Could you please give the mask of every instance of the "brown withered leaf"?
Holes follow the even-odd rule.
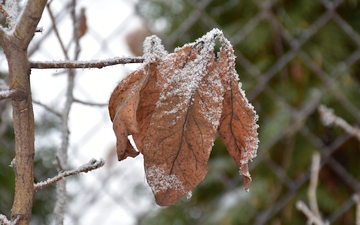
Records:
[[[147,181],[153,192],[157,204],[163,206],[172,204],[197,186],[207,173],[207,163],[217,131],[226,145],[230,154],[239,166],[244,177],[246,190],[251,180],[247,165],[248,161],[256,155],[258,139],[257,134],[256,115],[254,109],[248,102],[238,83],[238,76],[235,70],[234,55],[232,47],[220,31],[215,29],[193,43],[188,44],[171,54],[165,54],[157,39],[153,37],[144,42],[144,49],[152,49],[151,52],[147,51],[144,56],[146,60],[145,66],[131,74],[116,87],[110,99],[109,110],[117,140],[117,151],[119,160],[138,154],[128,142],[127,137],[131,133],[137,147],[144,157],[144,164]],[[214,47],[216,38],[220,39],[222,45],[219,55],[215,58]],[[152,48],[148,46],[154,43],[158,45]]]
[[[152,117],[144,142],[143,150],[145,171],[148,183],[154,193],[157,204],[162,205],[167,205],[171,204],[190,191],[203,179],[207,172],[207,163],[216,134],[219,119],[221,115],[222,86],[219,76],[215,72],[214,54],[204,49],[200,46],[187,46],[168,56],[159,67],[159,71],[165,71],[168,79],[163,88]],[[176,65],[175,60],[178,68],[172,70],[166,69]]]
[[[235,59],[233,50],[229,42],[226,40],[221,49],[217,67],[220,72],[225,92],[224,96],[222,112],[218,132],[227,148],[227,149],[239,167],[244,179],[245,188],[247,191],[251,182],[251,177],[248,168],[248,161],[255,157],[258,146],[258,135],[257,131],[258,125],[256,124],[257,116],[252,106],[248,101],[244,93],[239,86],[237,73],[235,69]]]
[[[128,135],[135,134],[139,132],[139,127],[138,123],[136,119],[136,113],[139,101],[141,88],[148,82],[148,78],[149,72],[155,70],[156,64],[152,63],[147,65],[146,65],[141,69],[134,72],[125,78],[114,90],[110,98],[108,107],[109,111],[110,117],[113,123],[113,127],[117,140],[116,148],[119,161],[124,159],[128,157],[136,157],[139,153],[128,146],[131,146],[128,140]]]
[[[163,87],[167,80],[167,74],[163,72],[166,71],[166,65],[169,61],[163,60],[158,62],[157,69],[149,72],[149,80],[143,88],[140,93],[140,100],[137,113],[137,121],[139,121],[140,130],[138,134],[133,134],[133,138],[139,151],[142,152],[143,146],[143,140],[146,134],[151,121],[151,119],[157,103],[160,97],[161,92]],[[186,60],[187,55],[185,54],[174,60],[173,69],[179,69],[181,66],[181,61]],[[166,57],[169,58],[169,56]]]

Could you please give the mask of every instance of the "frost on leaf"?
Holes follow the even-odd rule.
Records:
[[[248,170],[248,161],[255,157],[258,146],[258,135],[257,131],[258,125],[256,124],[257,118],[256,112],[245,96],[245,94],[241,89],[241,84],[238,83],[238,76],[235,69],[235,59],[233,50],[229,42],[225,41],[221,49],[217,67],[220,68],[220,73],[225,91],[221,118],[220,120],[219,133],[230,154],[240,168],[240,172],[244,177],[245,189],[248,190],[251,180],[250,174]]]
[[[190,191],[203,179],[207,172],[207,163],[212,145],[216,136],[216,131],[218,126],[217,122],[220,118],[222,99],[222,88],[220,79],[215,70],[214,56],[212,51],[207,51],[201,43],[186,46],[175,53],[167,56],[159,67],[159,71],[167,78],[161,86],[163,86],[146,134],[143,143],[143,150],[145,170],[154,166],[163,168],[167,176],[175,175],[185,188],[182,189],[170,187],[163,191],[158,193],[154,192],[157,203],[161,205],[166,205],[175,201]],[[147,176],[148,183],[153,183],[153,177]]]
[[[169,205],[188,193],[201,182],[207,172],[207,164],[212,146],[218,132],[226,145],[230,154],[237,163],[245,180],[245,186],[247,190],[251,180],[247,165],[248,161],[256,155],[258,139],[256,121],[257,117],[253,108],[248,102],[238,83],[238,76],[235,70],[234,55],[232,47],[219,30],[214,29],[195,42],[176,49],[174,53],[167,54],[162,46],[158,38],[153,36],[147,39],[144,44],[145,65],[125,78],[115,89],[110,99],[109,110],[117,140],[117,150],[119,161],[129,156],[134,157],[138,154],[129,143],[126,136],[131,134],[138,149],[144,156],[144,164],[147,181],[153,192],[157,204],[164,206]],[[220,39],[222,46],[217,58],[215,57],[214,48],[216,38]]]

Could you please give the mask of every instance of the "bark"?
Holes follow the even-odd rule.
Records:
[[[15,139],[15,148],[16,154],[15,159],[12,164],[15,172],[15,192],[14,201],[12,209],[12,223],[17,219],[17,224],[21,225],[30,223],[31,213],[33,204],[34,188],[33,160],[34,158],[34,120],[30,84],[30,66],[27,55],[27,49],[36,29],[47,0],[29,0],[26,5],[22,13],[20,13],[17,23],[13,29],[9,31],[5,31],[1,28],[1,42],[8,62],[9,72],[9,82],[10,90],[19,90],[24,94],[12,98],[13,116]]]
[[[23,98],[12,99],[14,129],[15,135],[15,152],[16,150],[15,160],[12,164],[15,172],[15,193],[12,211],[12,220],[16,219],[19,215],[20,219],[18,224],[29,224],[31,215],[31,211],[33,203],[34,189],[33,185],[34,181],[33,167],[34,149],[34,119],[31,98],[29,72],[30,74],[29,65],[27,58],[26,51],[14,47],[10,47],[11,50],[6,51],[9,65],[10,85],[10,89],[19,88],[26,94]]]

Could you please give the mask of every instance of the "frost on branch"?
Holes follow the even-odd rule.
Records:
[[[233,48],[229,42],[218,29],[214,29],[195,42],[176,49],[174,53],[167,54],[157,37],[151,36],[144,42],[144,51],[145,65],[128,76],[117,86],[111,96],[109,103],[109,111],[117,141],[118,160],[122,160],[129,156],[134,157],[140,152],[135,151],[126,137],[131,134],[138,149],[144,156],[144,164],[147,180],[159,205],[170,205],[196,187],[205,176],[207,172],[207,162],[218,131],[230,154],[237,163],[244,178],[246,191],[251,181],[247,165],[248,161],[255,157],[258,146],[257,122],[257,116],[252,106],[248,101],[238,82],[238,75],[235,69],[235,58]],[[214,54],[215,39],[219,39],[221,43],[220,53]]]

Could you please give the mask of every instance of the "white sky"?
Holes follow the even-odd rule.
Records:
[[[80,185],[76,182],[68,182],[68,192],[76,198],[68,206],[70,216],[66,217],[65,224],[117,224],[128,225],[135,224],[134,215],[155,207],[150,188],[147,187],[143,170],[143,162],[141,156],[134,159],[128,159],[118,164],[115,153],[109,158],[109,152],[114,153],[115,137],[108,114],[107,107],[99,108],[73,104],[70,116],[69,126],[71,133],[70,140],[69,163],[72,168],[77,167],[87,162],[92,158],[98,159],[103,157],[107,162],[107,167],[80,176]],[[132,1],[92,0],[78,0],[79,5],[78,10],[82,6],[86,7],[87,22],[89,27],[88,33],[81,40],[82,51],[80,55],[80,60],[106,59],[117,56],[132,56],[123,40],[127,32],[139,26],[140,20],[135,15],[132,5]],[[123,66],[119,65],[101,69],[79,70],[76,79],[75,97],[84,101],[103,103],[107,102],[112,91],[121,78],[140,65],[129,65]],[[33,70],[31,76],[32,90],[34,99],[50,106],[58,111],[62,110],[66,86],[66,75],[53,76],[60,70]],[[32,56],[31,60],[64,60],[63,54],[54,34],[41,44],[41,50]],[[117,37],[109,43],[112,53],[102,53],[98,40],[94,36],[108,37],[121,24],[122,29],[116,33]],[[71,38],[72,25],[69,16],[59,24],[60,34],[67,44]],[[45,145],[49,141],[60,145],[60,137],[57,133],[50,137],[37,139],[36,146]],[[46,8],[43,17],[39,24],[45,31],[51,24]],[[61,0],[53,0],[51,7],[56,15],[63,8]],[[140,183],[144,185],[144,194],[139,197],[134,186]],[[36,119],[40,116],[43,109],[35,104],[34,109]],[[40,40],[42,34],[36,34],[33,40],[33,44]],[[97,196],[94,202],[88,202],[94,195]],[[110,179],[109,183],[104,183],[103,179]],[[74,222],[72,218],[78,218],[80,221]]]

